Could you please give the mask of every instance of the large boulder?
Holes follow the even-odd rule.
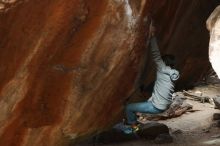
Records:
[[[177,85],[184,86],[197,80],[209,69],[207,56],[208,36],[204,23],[208,16],[217,4],[213,1],[192,0],[194,1],[178,0],[149,1],[145,0],[15,0],[0,0],[0,146],[51,146],[68,145],[69,141],[95,134],[110,126],[122,117],[125,99],[139,86],[140,82],[151,82],[155,78],[149,51],[145,45],[149,22],[147,16],[151,13],[157,27],[157,34],[161,53],[173,53],[178,59],[177,67],[181,70],[181,77]]]
[[[208,19],[206,23],[207,23],[207,27],[210,32],[209,52],[209,59],[211,63],[213,68],[217,74],[220,79],[220,4],[212,13]]]

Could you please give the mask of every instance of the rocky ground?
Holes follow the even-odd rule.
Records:
[[[220,130],[216,121],[213,121],[213,114],[216,113],[220,113],[220,109],[215,109],[213,104],[207,103],[202,103],[199,101],[194,101],[190,99],[187,99],[187,103],[189,103],[193,105],[193,109],[198,111],[191,113],[186,113],[179,117],[161,121],[158,121],[167,125],[173,138],[173,142],[168,144],[155,144],[155,140],[146,140],[142,139],[130,142],[119,143],[104,145],[98,144],[101,146],[142,146],[149,145],[154,146],[158,145],[169,146],[201,146],[205,145],[210,146],[216,146],[220,145]],[[190,91],[190,92],[194,93],[198,93],[201,95],[211,97],[215,97],[220,94],[220,84],[217,84],[213,85],[207,85],[199,86]]]

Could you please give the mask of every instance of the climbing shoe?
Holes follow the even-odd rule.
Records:
[[[135,133],[140,130],[140,125],[139,124],[137,125],[133,125],[131,126],[133,133]]]
[[[125,125],[125,124],[121,122],[121,123],[116,124],[113,128],[117,129],[121,131],[126,134],[132,134],[133,132],[133,128],[129,125]]]

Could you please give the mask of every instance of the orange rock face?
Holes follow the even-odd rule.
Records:
[[[162,2],[158,0],[107,0],[103,1],[97,0],[30,0],[24,1],[19,0],[12,2],[0,1],[0,6],[4,5],[0,11],[0,135],[0,146],[55,146],[68,145],[68,141],[104,129],[116,121],[121,117],[125,98],[137,87],[140,82],[151,82],[153,73],[151,59],[145,44],[145,38],[149,22],[146,16],[150,13],[155,20],[162,53],[172,53],[178,57],[178,67],[181,71],[182,77],[178,84],[182,85],[198,79],[202,73],[206,72],[209,64],[207,55],[208,43],[208,33],[205,28],[205,19],[217,4],[209,2],[177,0],[170,1],[166,0]],[[5,10],[6,6],[10,9]]]

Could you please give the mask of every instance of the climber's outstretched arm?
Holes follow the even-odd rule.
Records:
[[[154,61],[157,66],[157,68],[161,68],[161,67],[165,66],[165,64],[162,59],[159,49],[157,42],[157,40],[155,36],[152,36],[150,40],[150,42],[151,46],[150,44],[151,49],[152,57]]]

